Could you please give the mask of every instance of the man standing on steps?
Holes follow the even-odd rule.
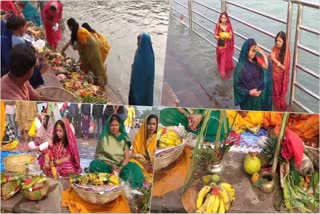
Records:
[[[94,104],[93,107],[92,111],[92,115],[94,120],[95,128],[95,136],[98,140],[102,131],[102,119],[103,109],[103,105],[99,104]]]
[[[104,128],[108,119],[114,112],[114,106],[110,105],[105,105],[104,108],[103,112],[102,125],[103,128],[102,129]]]
[[[81,104],[81,116],[82,124],[81,122],[82,127],[82,131],[84,140],[87,141],[89,137],[90,122],[91,110],[91,104]]]
[[[71,117],[72,118],[70,122],[73,124],[75,130],[75,134],[78,139],[81,135],[80,127],[81,127],[79,119],[79,108],[77,103],[71,103],[69,107],[69,110]]]

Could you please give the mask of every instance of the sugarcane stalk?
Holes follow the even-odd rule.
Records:
[[[207,125],[210,118],[211,112],[211,110],[205,110],[204,114],[203,121],[200,131],[199,135],[198,136],[196,145],[193,152],[192,159],[188,168],[187,175],[184,184],[184,193],[188,187],[189,183],[197,165],[198,155],[200,150],[199,145],[203,143],[203,140],[206,132],[204,131],[207,130]]]
[[[290,113],[286,113],[288,112],[284,113],[282,120],[279,136],[278,136],[276,148],[273,162],[272,169],[272,174],[275,174],[279,158],[280,152],[280,146],[283,139],[286,125],[288,120],[289,114]]]
[[[214,151],[218,151],[218,149],[220,146],[220,138],[222,126],[222,121],[221,117],[222,119],[222,114],[223,114],[221,110],[219,115],[218,122],[218,126],[217,133],[215,141]],[[214,156],[214,153],[213,154]]]

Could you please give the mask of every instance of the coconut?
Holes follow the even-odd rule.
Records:
[[[246,156],[244,160],[244,169],[247,174],[252,175],[259,172],[261,168],[261,162],[260,160],[255,153],[253,153],[249,152]]]

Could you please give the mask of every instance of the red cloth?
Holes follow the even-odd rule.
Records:
[[[282,147],[281,154],[286,160],[290,160],[293,157],[295,160],[297,167],[300,168],[302,163],[303,153],[304,155],[304,149],[303,142],[299,136],[291,130],[287,128],[285,131],[285,140],[286,141],[282,142]]]
[[[226,21],[227,26],[225,32],[231,33],[232,38],[227,40],[226,41],[226,47],[222,48],[217,45],[216,52],[217,62],[218,66],[218,70],[222,78],[226,78],[230,77],[230,72],[234,67],[233,59],[232,59],[234,52],[234,35],[232,26],[229,18],[228,14],[224,12],[220,14],[219,20],[215,28],[215,34],[219,36],[219,33],[224,31],[220,28],[220,27],[219,23],[222,15],[225,15],[227,18],[227,23]]]
[[[42,12],[42,17],[46,33],[46,38],[51,48],[56,49],[57,49],[58,45],[58,43],[61,39],[61,29],[60,22],[61,24],[63,5],[58,1],[54,0],[46,3]],[[57,23],[59,24],[58,31],[53,31],[52,28],[54,26],[53,23]],[[50,5],[55,5],[57,9],[55,13],[53,13],[50,9]]]
[[[1,4],[1,10],[8,12],[12,12],[17,15],[22,16],[23,16],[23,14],[17,10],[13,2],[14,1],[1,1],[0,6]]]

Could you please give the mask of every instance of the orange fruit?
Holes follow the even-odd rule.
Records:
[[[260,174],[258,173],[254,173],[251,177],[251,181],[253,184],[257,182],[260,178]]]

